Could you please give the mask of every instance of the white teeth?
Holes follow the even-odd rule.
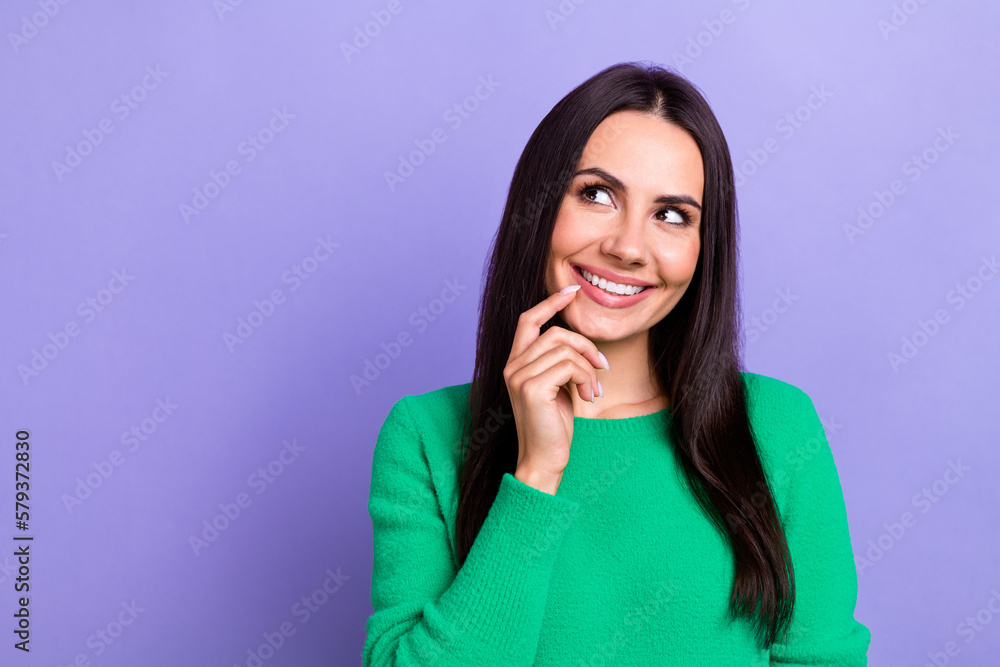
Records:
[[[647,288],[642,287],[615,283],[599,277],[582,268],[580,270],[585,279],[601,289],[617,295],[633,295],[642,291]]]

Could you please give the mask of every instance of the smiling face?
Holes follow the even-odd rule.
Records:
[[[584,284],[580,292],[558,316],[571,328],[594,341],[617,341],[645,334],[674,308],[691,282],[699,256],[704,171],[700,150],[692,137],[681,128],[650,114],[630,110],[613,113],[602,121],[590,136],[559,209],[553,231],[546,273],[547,292],[551,294],[568,285]],[[609,282],[626,285],[612,294],[599,288]],[[590,272],[599,276],[598,286],[593,286]],[[631,286],[646,288],[637,294]]]

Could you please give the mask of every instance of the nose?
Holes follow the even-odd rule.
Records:
[[[640,211],[631,212],[626,209],[621,215],[617,222],[602,243],[602,251],[607,255],[617,258],[623,266],[642,265],[646,260],[646,250],[645,237],[646,231],[645,220]]]

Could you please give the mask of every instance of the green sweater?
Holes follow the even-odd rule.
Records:
[[[735,561],[725,536],[709,521],[688,488],[665,431],[671,408],[650,415],[617,419],[575,418],[570,458],[555,496],[535,489],[506,472],[487,517],[461,569],[457,568],[455,541],[460,433],[470,382],[399,399],[388,413],[375,445],[368,507],[373,527],[374,557],[371,595],[374,612],[367,621],[363,666],[477,666],[704,665],[714,667],[760,665],[866,665],[870,631],[854,618],[857,581],[843,495],[831,450],[811,398],[797,387],[766,376],[744,372],[750,416],[762,462],[776,498],[793,562],[797,593],[790,632],[767,651],[755,645],[750,621],[726,619]]]

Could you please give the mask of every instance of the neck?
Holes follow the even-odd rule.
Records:
[[[609,369],[596,368],[596,375],[604,391],[604,398],[597,396],[593,403],[583,400],[576,391],[572,392],[574,416],[588,418],[618,418],[652,413],[667,407],[668,402],[652,370],[648,354],[648,331],[624,340],[608,341],[594,341],[598,349],[608,360]]]

